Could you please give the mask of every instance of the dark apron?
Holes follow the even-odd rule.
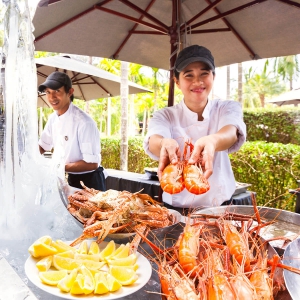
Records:
[[[81,180],[87,188],[93,188],[100,191],[106,191],[105,177],[103,173],[103,167],[99,166],[95,171],[89,173],[79,174],[72,174],[68,173],[68,183],[70,186],[82,189],[83,188],[80,183]]]

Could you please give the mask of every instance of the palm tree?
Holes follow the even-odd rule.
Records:
[[[294,56],[290,56],[280,57],[276,58],[274,64],[274,70],[281,76],[283,80],[287,80],[289,82],[290,90],[294,89],[293,88],[293,80],[297,78],[300,70],[299,68],[299,64],[298,59],[296,55],[292,55]]]
[[[266,60],[262,73],[260,74],[252,72],[252,66],[249,70],[245,75],[244,94],[245,99],[250,97],[252,98],[254,95],[260,99],[260,103],[261,107],[265,107],[265,98],[268,97],[279,94],[285,90],[285,86],[280,82],[278,77],[274,77],[272,73],[267,70],[270,61]]]

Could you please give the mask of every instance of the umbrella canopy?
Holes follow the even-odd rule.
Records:
[[[37,107],[46,108],[51,107],[50,104],[46,98],[46,96],[41,94],[38,95],[37,103]]]
[[[215,58],[216,66],[222,66],[254,59],[298,54],[300,47],[300,20],[299,16],[300,0],[171,0],[101,0],[41,0],[33,19],[36,50],[55,52],[74,53],[91,56],[106,57],[137,63],[144,65],[170,70],[170,78],[173,78],[173,67],[177,53],[183,47],[193,44],[197,44],[205,46],[211,50]],[[174,83],[170,80],[169,105],[173,105]]]
[[[286,105],[292,105],[290,104],[298,105],[300,102],[300,88],[298,89],[292,90],[282,94],[279,96],[271,99],[266,102],[275,104],[279,106]]]
[[[72,81],[72,86],[74,89],[74,96],[76,99],[87,100],[85,101],[101,98],[113,97],[120,95],[120,91],[121,81],[120,77],[89,64],[66,56],[51,56],[49,57],[39,58],[35,59],[37,69],[38,85],[42,84],[51,73],[55,71],[60,71],[68,74]],[[149,90],[139,85],[132,82],[128,82],[129,94],[141,93],[146,92],[150,92]],[[46,98],[41,95],[40,100],[45,101]]]

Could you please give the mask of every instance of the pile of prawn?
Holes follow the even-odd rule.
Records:
[[[182,192],[185,188],[191,193],[197,195],[206,193],[210,188],[210,186],[207,180],[203,175],[203,171],[200,162],[192,165],[188,164],[187,154],[188,152],[192,153],[193,149],[193,145],[189,141],[185,143],[183,157],[184,158],[175,165],[170,164],[163,170],[162,177],[160,183],[162,190],[170,194],[176,194]]]
[[[189,215],[182,233],[171,248],[165,249],[161,240],[159,246],[140,234],[143,239],[153,249],[156,254],[148,257],[157,264],[162,294],[168,300],[194,300],[198,299],[213,300],[249,299],[253,300],[264,299],[274,299],[277,293],[285,289],[282,268],[300,274],[300,270],[281,264],[280,257],[275,253],[268,253],[268,242],[259,237],[259,232],[261,228],[270,224],[261,221],[258,210],[255,205],[256,216],[252,218],[248,216],[228,213],[222,216],[211,216],[197,215],[196,219]],[[258,225],[253,227],[253,220],[257,221]]]
[[[136,193],[131,193],[127,191],[122,191],[110,190],[103,192],[87,187],[81,182],[83,189],[77,191],[68,197],[69,204],[67,208],[70,213],[82,223],[84,228],[82,233],[70,246],[74,246],[86,239],[97,237],[97,242],[99,243],[104,240],[107,235],[113,233],[127,232],[134,233],[136,228],[143,228],[143,232],[156,228],[162,228],[174,224],[175,218],[166,207],[164,207],[159,203],[146,194]]]

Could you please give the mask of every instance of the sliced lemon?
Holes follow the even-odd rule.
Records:
[[[112,259],[108,259],[107,262],[109,265],[126,266],[130,266],[135,264],[137,260],[137,258],[136,254],[132,254],[124,258],[113,259],[115,258],[113,256]]]
[[[100,254],[100,249],[98,243],[94,241],[92,241],[89,248],[88,254],[91,255],[95,255]]]
[[[72,250],[67,250],[69,251],[61,252],[60,252],[56,254],[57,256],[66,257],[74,259],[76,252]]]
[[[89,269],[89,270],[94,271],[98,271],[107,263],[103,262],[97,262],[90,260],[82,260],[82,265],[83,265]]]
[[[77,248],[77,252],[83,254],[87,254],[88,252],[88,245],[86,240],[84,240],[80,245],[78,249]]]
[[[99,272],[95,274],[95,288],[94,293],[97,294],[104,294],[109,292],[109,289],[106,274],[108,273],[103,272]]]
[[[64,257],[58,255],[54,255],[53,258],[53,266],[58,270],[65,270],[70,271],[74,269],[78,268],[82,265],[82,261],[73,259],[72,258]]]
[[[99,259],[99,254],[90,255],[88,254],[75,253],[74,258],[78,260],[78,259],[81,260],[89,260],[97,262],[99,262],[100,258]]]
[[[83,290],[86,295],[91,293],[93,292],[95,287],[95,283],[94,278],[91,272],[85,266],[81,266],[80,269],[80,271],[84,277],[84,281]]]
[[[45,257],[40,260],[36,263],[36,268],[37,266],[38,270],[42,272],[43,271],[48,271],[50,268],[52,263],[53,257],[54,256],[49,256]]]
[[[69,251],[71,251],[75,252],[76,250],[76,248],[72,247],[65,242],[64,242],[61,240],[55,240],[57,241],[52,241],[51,246],[57,249],[58,253]]]
[[[113,276],[111,274],[107,273],[106,276],[108,287],[108,288],[110,292],[114,292],[118,290],[122,287],[121,283]]]
[[[115,252],[114,254],[113,252],[111,258],[114,259],[118,259],[128,257],[129,255],[130,246],[128,242],[127,244],[123,246],[121,250],[118,249],[124,244],[122,244]]]
[[[138,278],[138,277],[133,267],[127,266],[110,266],[110,272],[112,276],[116,278],[121,285],[130,285],[134,283]]]
[[[34,258],[44,257],[56,254],[57,253],[57,249],[43,242],[36,242],[29,248],[29,252]]]
[[[67,271],[65,270],[60,270],[58,271],[51,271],[39,272],[39,277],[43,283],[50,285],[54,285],[56,286],[60,280],[64,278],[67,274]]]
[[[75,281],[77,276],[77,269],[73,269],[70,274],[68,274],[58,282],[57,287],[63,292],[70,292],[71,288]]]
[[[73,294],[84,294],[84,275],[80,273],[81,274],[77,274],[76,278],[72,286],[71,287],[70,293]]]
[[[29,253],[33,256],[34,256],[33,253],[34,255],[34,250],[33,246],[37,243],[44,243],[50,245],[52,241],[52,238],[49,236],[42,236],[33,243],[32,243],[28,249]]]
[[[112,254],[115,250],[115,243],[112,239],[111,241],[109,241],[105,248],[100,252],[99,256],[100,260],[104,261],[104,260]]]

